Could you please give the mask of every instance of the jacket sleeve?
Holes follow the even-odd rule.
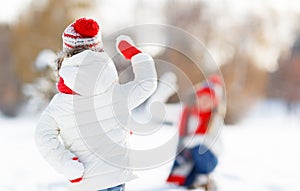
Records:
[[[134,74],[134,80],[129,82],[128,83],[119,85],[121,91],[124,96],[127,96],[127,102],[129,110],[131,110],[135,108],[141,104],[148,98],[151,96],[156,89],[157,85],[157,75],[153,58],[148,54],[144,53],[141,53],[134,56],[133,56],[131,60]]]
[[[65,147],[61,142],[58,137],[60,133],[60,130],[54,118],[49,114],[45,111],[41,116],[37,125],[35,133],[35,142],[38,149],[47,162],[55,169],[59,172],[64,174],[68,173],[65,168],[66,164],[73,160],[76,156],[67,149]]]

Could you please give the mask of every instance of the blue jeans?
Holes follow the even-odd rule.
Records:
[[[194,181],[198,173],[199,174],[208,174],[212,172],[214,170],[218,163],[218,159],[210,150],[206,148],[207,151],[205,153],[201,154],[199,154],[199,147],[205,147],[204,145],[200,145],[190,149],[190,150],[194,163],[194,168],[193,168],[191,173],[189,174],[185,183],[186,187],[187,186],[191,185]]]
[[[125,185],[123,184],[121,185],[120,185],[113,187],[101,190],[97,190],[100,191],[125,191]]]

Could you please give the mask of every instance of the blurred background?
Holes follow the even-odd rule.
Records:
[[[13,117],[18,115],[20,110],[28,100],[33,97],[45,98],[49,99],[56,90],[48,83],[47,67],[55,63],[47,63],[44,58],[56,57],[47,51],[48,50],[58,53],[61,49],[62,44],[61,35],[66,26],[81,16],[91,16],[99,20],[101,24],[101,29],[104,37],[117,30],[130,26],[147,23],[166,24],[179,27],[193,35],[209,49],[211,55],[220,68],[226,84],[227,98],[227,107],[226,123],[231,124],[238,122],[255,102],[262,99],[279,99],[285,102],[289,112],[294,111],[293,106],[298,104],[300,97],[300,79],[298,74],[300,65],[300,35],[299,23],[300,3],[294,0],[284,1],[249,1],[241,2],[237,0],[208,1],[202,0],[176,1],[172,0],[154,1],[143,0],[137,1],[133,0],[121,2],[104,0],[96,1],[72,0],[74,1],[26,0],[22,1],[12,0],[1,7],[0,22],[1,40],[0,49],[0,110],[4,115]],[[156,54],[156,58],[169,60],[187,74],[194,84],[204,79],[200,73],[193,69],[193,64],[183,55],[171,50],[166,49]],[[191,45],[181,42],[179,46],[183,46],[193,54],[201,54]],[[164,69],[160,67],[159,74]],[[176,39],[179,43],[181,39]],[[34,87],[29,85],[34,83]]]
[[[234,130],[225,131],[228,140],[236,137],[251,136],[250,142],[257,138],[262,140],[259,144],[266,141],[273,130],[271,128],[265,131],[260,132],[259,127],[266,126],[278,126],[287,128],[276,133],[273,141],[265,149],[283,146],[278,144],[286,134],[283,142],[287,143],[286,147],[294,146],[297,142],[288,142],[289,139],[295,141],[294,136],[299,135],[300,95],[300,1],[294,0],[254,0],[250,1],[230,0],[129,0],[123,1],[107,0],[8,0],[0,8],[0,122],[0,128],[7,134],[3,129],[12,126],[34,126],[36,117],[45,107],[51,98],[56,93],[55,82],[55,75],[53,75],[54,63],[48,60],[53,60],[62,47],[61,35],[66,26],[81,16],[91,16],[100,21],[103,38],[120,29],[131,26],[150,23],[171,25],[181,28],[194,36],[207,47],[212,57],[219,67],[225,82],[227,101],[227,110],[225,120],[226,126]],[[168,60],[182,71],[196,84],[203,80],[203,75],[193,68],[193,63],[182,54],[168,49],[163,49],[152,53],[157,59]],[[289,166],[290,171],[283,173],[294,177],[283,183],[290,186],[274,187],[275,181],[266,189],[260,190],[293,190],[291,185],[299,174],[296,170],[298,166]],[[278,169],[279,165],[286,170],[288,161],[298,159],[295,155],[295,150],[281,158],[278,149],[266,157],[273,160],[273,154],[280,158],[280,165],[276,163],[268,169]],[[176,38],[177,42],[192,54],[200,54],[194,46]],[[258,115],[262,118],[271,120],[261,123],[252,119]],[[19,190],[8,182],[5,188],[9,190]],[[169,69],[158,65],[158,74],[162,73]],[[179,92],[187,91],[180,81],[179,76]],[[240,138],[235,142],[228,143],[229,147],[237,144],[244,138]],[[255,132],[249,131],[247,127],[252,125],[256,128]],[[235,127],[247,128],[244,132],[236,131]],[[231,160],[233,156],[227,151],[227,160]],[[174,97],[169,102],[176,102],[178,98]],[[20,145],[15,145],[14,149],[19,150]],[[3,145],[7,145],[6,139],[3,139]],[[209,70],[204,64],[203,70]],[[228,172],[228,168],[223,168],[224,172]],[[6,148],[8,153],[13,148]],[[235,180],[236,176],[228,176]],[[255,137],[258,132],[261,137]],[[260,154],[265,153],[263,148]],[[280,116],[286,116],[283,120]],[[235,157],[241,157],[238,153]],[[34,189],[42,190],[42,187]],[[287,129],[290,125],[292,130]]]

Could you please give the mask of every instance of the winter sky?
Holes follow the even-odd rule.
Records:
[[[19,15],[22,11],[23,10],[28,6],[31,0],[8,0],[1,3],[3,4],[0,7],[0,23],[8,23],[13,21],[16,20]]]
[[[253,0],[249,1],[231,0],[221,0],[223,1],[215,0],[204,0],[215,5],[216,7],[220,6],[224,8],[224,5],[226,5],[225,7],[232,9],[239,14],[243,14],[247,10],[251,9],[253,11],[258,11],[266,6],[270,6],[276,9],[283,11],[293,11],[300,12],[300,1],[296,0]],[[29,4],[32,0],[8,0],[0,6],[0,23],[2,22],[7,23],[15,21],[23,10],[26,9]],[[110,4],[114,8],[116,3],[118,4],[123,3],[124,5],[131,4],[137,0],[129,0],[127,1],[102,1],[106,4]],[[162,1],[154,1],[150,1],[154,3],[162,3]],[[125,6],[120,6],[123,7]]]

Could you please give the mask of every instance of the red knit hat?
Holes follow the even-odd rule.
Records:
[[[198,96],[200,96],[205,94],[209,94],[213,100],[215,97],[215,93],[213,89],[208,86],[206,86],[201,88],[196,92],[197,97]]]
[[[64,51],[68,51],[72,50],[76,48],[84,48],[93,50],[98,51],[103,49],[103,47],[100,28],[98,24],[95,20],[83,17],[78,19],[74,22],[69,25],[65,30],[62,36],[63,42],[63,49]]]
[[[210,96],[211,100],[212,100],[214,105],[218,104],[219,102],[217,98],[216,93],[213,88],[212,88],[208,86],[205,86],[201,88],[196,92],[196,96],[199,97],[206,94]]]

